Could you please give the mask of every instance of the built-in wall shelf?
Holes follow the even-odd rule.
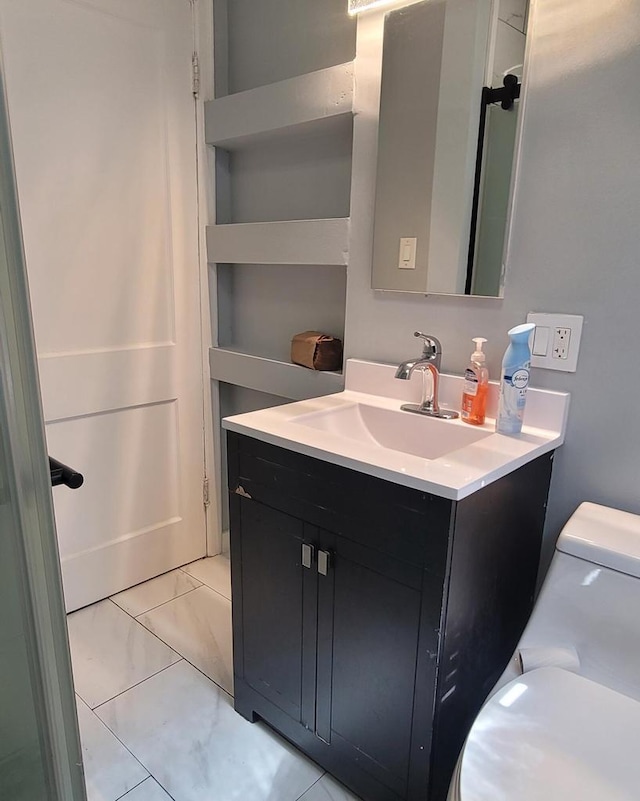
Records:
[[[239,93],[205,102],[205,137],[207,144],[221,147],[228,150],[243,146],[256,137],[272,136],[280,132],[288,132],[300,126],[308,127],[317,122],[341,115],[351,114],[353,110],[353,63],[349,62]]]
[[[326,265],[346,265],[348,261],[349,218],[334,218],[336,219],[303,220],[217,225],[207,227],[207,252],[209,263],[234,264]]]
[[[210,353],[210,373],[211,379],[294,400],[300,400],[340,392],[344,389],[344,378],[342,373],[316,371],[287,362],[258,356],[229,348],[211,348]]]
[[[223,530],[228,526],[225,436],[219,424],[222,417],[344,390],[344,379],[341,373],[317,372],[289,363],[291,337],[304,330],[318,330],[344,340],[351,206],[354,131],[357,118],[354,106],[357,20],[345,13],[346,0],[213,0],[214,24],[215,98],[204,103],[205,153],[212,181],[213,225],[207,228],[206,243],[209,266],[212,331],[216,346],[210,352],[214,423],[222,481],[219,488]]]

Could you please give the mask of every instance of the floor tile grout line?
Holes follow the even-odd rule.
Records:
[[[157,777],[152,774],[151,775],[151,776],[154,780],[161,788],[167,795],[170,800],[171,801],[176,801],[175,796],[170,793],[167,789],[160,781]]]
[[[229,557],[221,553],[216,555],[212,557],[206,557],[202,560],[197,560],[182,567],[177,569],[181,570],[187,575],[193,578],[197,578],[187,571],[185,568],[203,561],[206,559],[214,559],[220,557],[226,560],[230,566],[230,561]],[[225,595],[217,589],[201,579],[197,579],[203,584],[224,597],[231,602],[231,598]]]
[[[188,658],[167,643],[156,634],[155,636],[162,642],[169,647],[185,661],[215,685],[234,701],[234,695],[227,690],[213,678],[208,675]],[[136,621],[142,626],[149,631],[151,631],[140,621]]]
[[[318,784],[327,773],[325,770],[313,783],[306,788],[302,794],[295,799],[295,801],[299,801],[314,787]]]
[[[125,799],[125,801],[126,801],[126,796],[131,792],[132,792],[139,787],[145,782],[149,779],[152,778],[150,773],[147,770],[148,774],[143,780],[139,782],[128,790],[122,795],[117,797],[115,800],[116,801],[121,801],[121,799]],[[133,755],[135,759],[135,755],[131,754]],[[110,728],[109,731],[111,731]],[[125,746],[124,746],[125,748],[127,747]],[[140,761],[138,760],[137,760],[138,762]],[[140,763],[141,765],[143,764],[141,763]]]
[[[231,600],[221,593],[215,590],[205,583],[200,583],[200,585],[187,592],[168,600],[145,612],[142,612],[133,618],[139,622],[139,617],[141,617],[149,612],[156,610],[168,604],[178,600],[204,587],[215,593],[231,604]]]
[[[233,705],[234,697],[214,680],[172,648],[177,655],[182,656],[179,660],[159,670],[109,699],[103,702],[93,709],[89,708],[98,719],[113,736],[147,773],[143,780],[129,789],[124,795],[118,797],[117,801],[126,801],[127,795],[132,792],[143,783],[152,778],[165,793],[171,801],[175,801],[175,799],[163,784],[137,755],[120,738],[112,728],[98,715],[97,710],[129,691],[138,687],[163,672],[183,662],[191,666],[218,690],[224,694]],[[308,792],[327,774],[325,770],[315,781],[310,784],[295,801],[299,801]]]
[[[205,557],[201,560],[197,560],[186,565],[175,568],[170,571],[159,575],[114,594],[104,599],[112,601],[117,607],[134,619],[155,609],[192,592],[202,586],[205,586],[230,602],[231,598],[216,588],[185,570],[184,568],[189,566],[205,559],[214,558],[223,554],[219,554],[213,557]],[[163,576],[168,575],[176,570],[181,572],[186,576],[191,579],[198,582],[198,586],[192,588],[186,592],[175,596],[155,606],[141,612],[137,616],[120,606],[116,600],[114,600],[116,596],[120,594],[136,588]]]
[[[218,589],[215,588],[205,582],[201,582],[201,586],[204,586],[216,593],[227,600],[231,602],[231,598],[230,597],[226,595]],[[190,576],[192,574],[186,574]]]
[[[115,739],[146,772],[147,774],[143,780],[127,791],[129,792],[137,787],[152,775],[146,766],[128,747],[115,733],[106,723],[94,710],[90,709],[90,711]]]
[[[201,586],[205,586],[205,587],[218,595],[223,598],[230,603],[231,603],[231,598],[230,598],[223,593],[207,584],[204,581]]]
[[[185,572],[181,566],[170,569],[118,591],[99,600],[73,611],[81,611],[81,609],[89,608],[102,600],[107,600],[105,599],[113,600],[116,596],[137,588],[156,580],[170,575],[170,574],[178,571]],[[73,614],[73,612],[69,612],[68,614]]]
[[[94,707],[91,706],[84,698],[82,699],[89,708],[93,711],[108,702],[118,697],[134,687],[138,686],[151,677],[157,675],[180,661],[184,661],[189,664],[229,697],[233,701],[235,696],[226,689],[214,679],[209,676],[189,659],[160,637],[150,629],[140,620],[124,610],[121,610],[140,625],[145,631],[151,634],[179,657],[179,659],[147,677],[139,682],[124,690]],[[168,601],[163,604],[159,605],[156,609],[172,601]],[[178,596],[172,600],[177,600],[183,596]],[[201,587],[198,587],[188,592],[192,592]],[[206,586],[207,588],[212,589],[203,583],[201,586]],[[117,607],[118,609],[122,609],[118,605],[113,602]],[[220,596],[228,600],[225,596]],[[141,613],[141,616],[147,613]],[[190,593],[186,593],[183,595],[187,595]],[[221,595],[219,592],[215,594]],[[105,600],[111,600],[110,598]],[[79,697],[81,697],[78,692]]]
[[[174,652],[179,658],[170,664],[158,670],[141,680],[119,692],[113,696],[94,707],[88,707],[94,712],[104,705],[114,700],[130,690],[141,685],[143,683],[176,665],[181,661],[186,661],[182,655],[175,651]]]
[[[74,692],[77,697],[87,706],[87,708],[93,711],[93,709],[91,706],[78,691],[76,687],[75,686],[75,679],[74,681]]]
[[[149,775],[141,782],[133,787],[129,790],[123,795],[119,797],[114,801],[127,801],[127,795],[132,792],[143,784],[150,779],[154,781],[165,793],[170,800],[171,801],[175,801],[175,797],[169,793],[169,791],[160,782],[153,774],[149,773]]]
[[[130,690],[143,684],[147,681],[165,671],[177,665],[182,661],[189,665],[194,669],[228,698],[233,706],[234,702],[234,698],[231,694],[189,661],[183,657],[177,662],[162,669],[146,679],[121,693],[108,701],[105,702],[99,706],[102,706],[124,694]],[[143,781],[150,777],[154,779],[159,786],[167,793],[172,801],[176,801],[159,779],[154,775],[143,761],[125,744],[111,727],[99,716],[95,710],[91,710],[111,734],[112,734],[143,768],[149,774]],[[120,798],[126,798],[126,794]],[[128,792],[136,788],[131,788]],[[120,801],[120,799],[115,800]]]
[[[104,600],[106,600],[112,603],[115,608],[125,613],[129,617],[140,625],[144,629],[156,639],[161,643],[167,647],[174,653],[179,656],[182,656],[178,652],[173,649],[145,626],[133,616],[128,613],[111,600],[111,597]]]
[[[233,706],[235,697],[226,689],[183,655],[146,626],[137,617],[121,607],[111,596],[103,600],[110,600],[116,608],[123,612],[164,645],[178,658],[173,662],[123,690],[93,707],[77,692],[78,697],[123,747],[148,774],[143,780],[129,789],[126,793],[118,798],[126,800],[126,796],[150,778],[158,784],[171,800],[176,801],[164,786],[149,769],[142,760],[138,758],[98,714],[101,707],[143,684],[147,681],[183,661],[192,667],[218,690],[223,693]],[[231,604],[230,598],[186,571],[181,571],[192,580],[198,582],[198,586],[192,588],[186,592],[172,598],[165,602],[140,613],[139,617],[158,608],[189,594],[204,586]],[[314,785],[306,789],[305,793]]]
[[[230,603],[232,602],[232,599],[213,587],[209,587],[209,585],[204,585],[206,586],[214,592],[215,592],[226,600]]]
[[[146,781],[147,778],[151,777],[166,791],[163,785],[159,782],[146,765],[123,741],[109,725],[99,716],[95,710],[91,710],[98,719],[113,736],[147,773],[148,774],[143,781]],[[173,666],[184,660],[181,659],[177,662],[164,668],[136,685],[133,687],[138,687],[146,681]],[[141,781],[139,784],[134,787],[130,788],[129,792],[142,783]],[[118,695],[122,695],[129,690],[126,690]],[[114,696],[114,698],[109,700],[111,701],[120,696]],[[105,704],[110,702],[104,702]]]
[[[196,665],[191,662],[185,657],[183,657],[183,660],[192,667],[198,672],[205,678],[209,681],[214,684],[216,688],[225,694],[231,701],[233,703],[235,702],[235,698],[233,694],[228,691],[217,682],[205,673]],[[235,706],[234,709],[235,712]]]
[[[187,595],[205,585],[197,579],[193,579],[198,581],[198,586],[191,588],[185,592],[168,599],[135,615],[119,606],[117,602],[110,597],[109,600],[113,600],[114,603],[131,617],[135,620],[139,617]],[[191,579],[195,578],[190,576]]]
[[[185,571],[180,567],[171,570],[165,573],[160,574],[145,581],[127,588],[107,597],[110,600],[121,608],[118,603],[115,599],[117,596],[136,589],[154,581],[157,579],[167,576],[175,572],[181,572],[187,577],[197,582],[199,587],[203,584],[200,580]],[[187,593],[198,588],[196,587],[192,587]],[[155,606],[162,605],[163,604],[159,604]],[[181,597],[179,596],[173,596],[176,597]],[[143,614],[144,612],[138,613]],[[127,610],[123,609],[126,612]],[[128,614],[132,613],[127,612]]]
[[[120,738],[98,714],[101,707],[115,700],[130,690],[133,690],[163,672],[184,662],[192,667],[218,690],[224,694],[230,702],[234,705],[234,696],[181,653],[144,624],[138,618],[186,595],[204,586],[231,603],[229,598],[221,592],[187,572],[183,571],[190,579],[198,582],[198,586],[140,613],[137,617],[121,607],[110,596],[107,600],[111,600],[115,606],[137,622],[144,629],[169,648],[179,659],[121,691],[112,697],[102,702],[93,708],[78,694],[78,696],[112,735],[147,773],[143,779],[114,801],[126,801],[127,797],[143,784],[148,781],[153,781],[158,785],[171,801],[176,800],[163,784],[149,769],[145,764]],[[297,797],[295,801],[299,801],[308,793],[328,774],[324,770],[319,777],[314,781]]]

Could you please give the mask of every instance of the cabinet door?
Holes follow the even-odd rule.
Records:
[[[317,598],[317,578],[311,544],[305,540],[305,524],[298,519],[251,500],[235,495],[232,504],[232,557],[240,572],[234,574],[233,610],[234,618],[234,671],[238,677],[288,715],[308,728],[314,725],[315,646]],[[240,586],[235,585],[239,576]]]
[[[323,550],[328,553],[328,568],[325,575],[318,573],[318,605],[317,735],[401,797],[406,795],[409,768],[421,603],[421,569],[337,536],[322,533],[317,565],[323,565]]]

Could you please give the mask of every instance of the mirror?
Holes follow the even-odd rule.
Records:
[[[374,289],[433,294],[451,294],[502,297],[504,280],[504,261],[524,57],[529,0],[423,0],[385,15],[378,152],[372,283]]]

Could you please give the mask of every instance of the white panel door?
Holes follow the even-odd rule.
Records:
[[[63,487],[55,489],[55,505],[67,609],[75,609],[205,555],[203,403],[200,315],[194,102],[191,92],[192,19],[189,0],[0,0],[0,21],[6,66],[8,95],[49,450],[50,454],[85,474],[85,485],[75,493]]]

